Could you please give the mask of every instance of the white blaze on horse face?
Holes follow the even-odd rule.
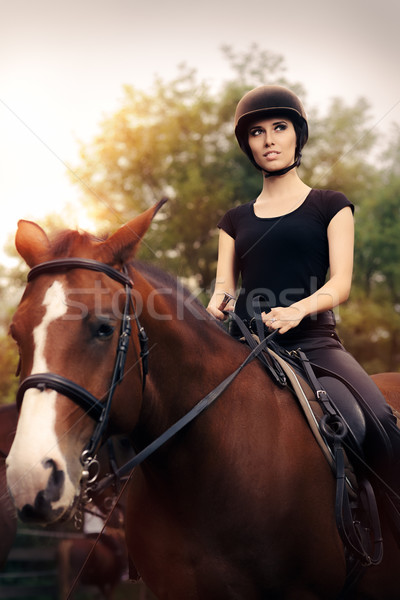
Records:
[[[67,305],[65,292],[60,282],[56,281],[48,288],[43,301],[43,304],[47,309],[42,322],[33,330],[34,346],[34,352],[33,359],[32,374],[40,372],[46,372],[48,368],[45,356],[45,350],[49,324],[65,315],[67,311]]]
[[[21,510],[26,505],[34,505],[38,492],[46,489],[53,469],[64,472],[65,477],[62,488],[60,498],[51,502],[51,509],[64,508],[72,502],[75,492],[75,487],[69,479],[66,460],[61,451],[55,429],[57,393],[52,390],[40,391],[36,389],[29,389],[25,392],[15,438],[7,460],[7,480],[17,508]],[[46,372],[50,370],[46,358],[46,345],[48,340],[49,326],[67,313],[66,295],[62,285],[59,281],[55,281],[48,289],[44,297],[43,304],[46,310],[43,320],[33,329],[34,349],[32,373]]]

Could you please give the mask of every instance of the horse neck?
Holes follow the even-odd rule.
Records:
[[[143,309],[140,319],[148,335],[150,352],[149,361],[149,370],[144,397],[140,422],[141,442],[147,443],[159,435],[186,413],[199,401],[215,388],[229,375],[234,372],[247,355],[248,351],[240,344],[229,336],[208,314],[201,306],[187,302],[173,294],[163,295],[155,295],[155,288],[147,282],[140,282]],[[234,405],[235,400],[229,399],[232,415],[236,409]],[[214,416],[218,408],[213,407]],[[163,318],[154,317],[161,314]]]

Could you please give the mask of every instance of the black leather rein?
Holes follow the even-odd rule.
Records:
[[[131,310],[137,326],[141,352],[143,389],[148,368],[147,364],[148,354],[148,341],[146,333],[140,323],[133,304],[131,295],[132,281],[126,272],[121,272],[106,264],[94,260],[81,258],[63,258],[42,263],[32,268],[28,275],[28,283],[41,275],[59,273],[73,269],[83,269],[95,271],[102,273],[125,286],[126,295],[124,311],[112,379],[106,401],[102,402],[81,386],[60,375],[52,373],[36,373],[27,377],[21,382],[17,394],[17,405],[21,405],[25,392],[32,387],[41,391],[51,389],[69,398],[84,410],[97,424],[93,434],[84,453],[85,461],[95,453],[107,426],[112,400],[116,387],[123,377],[126,357],[131,333]]]

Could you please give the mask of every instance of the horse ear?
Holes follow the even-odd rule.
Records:
[[[40,226],[33,222],[25,220],[20,220],[18,223],[18,227],[15,238],[16,249],[21,256],[31,268],[44,260],[49,250],[49,240],[45,232]]]
[[[165,197],[155,205],[127,223],[115,232],[111,237],[101,244],[103,250],[107,252],[108,262],[113,261],[122,264],[132,259],[136,253],[142,239],[149,227],[154,216],[167,200]],[[112,258],[110,256],[111,252]]]

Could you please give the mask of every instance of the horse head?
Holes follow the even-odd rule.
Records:
[[[12,321],[10,332],[19,347],[21,384],[18,394],[20,413],[16,435],[7,460],[7,482],[21,519],[45,524],[70,516],[81,493],[81,482],[87,475],[87,454],[94,454],[107,426],[119,433],[131,433],[140,412],[142,383],[144,378],[140,341],[140,322],[130,314],[135,308],[130,295],[132,284],[128,275],[123,273],[124,265],[133,258],[142,238],[163,201],[156,205],[122,227],[107,239],[101,240],[84,233],[69,230],[51,241],[37,224],[20,220],[16,236],[16,248],[31,269],[27,286]],[[111,406],[112,393],[118,400],[119,414]],[[129,378],[123,378],[123,363],[130,373]],[[132,328],[132,343],[126,345]],[[137,392],[132,400],[132,384]]]

